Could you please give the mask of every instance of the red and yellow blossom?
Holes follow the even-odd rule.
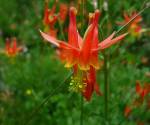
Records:
[[[142,28],[140,24],[141,20],[142,22],[142,18],[139,14],[130,24],[128,28],[128,31],[132,34],[130,35],[136,36],[140,36],[141,32],[142,32]],[[135,12],[131,13],[131,15],[126,14],[128,13],[124,13],[123,17],[124,15],[124,21],[122,22],[116,22],[120,25],[124,25],[129,22],[132,18],[134,18],[137,14],[138,13]]]
[[[46,1],[45,4],[44,17],[43,21],[44,27],[44,32],[45,32],[54,37],[58,36],[57,35],[57,29],[54,28],[55,23],[56,23],[58,18],[56,14],[55,15],[56,6],[56,2],[50,10],[48,6],[48,1]]]
[[[126,106],[124,112],[124,116],[127,117],[129,116],[132,111],[131,107],[130,106]]]
[[[144,97],[148,95],[150,92],[150,84],[146,83],[145,83],[143,87],[141,85],[139,81],[136,81],[136,92],[143,100],[144,98]]]
[[[98,54],[99,50],[102,50],[114,44],[122,39],[127,35],[125,34],[124,34],[113,39],[115,33],[113,33],[107,38],[103,41],[99,43],[98,34],[98,22],[100,14],[99,10],[96,10],[94,14],[90,24],[85,33],[84,37],[82,38],[79,34],[78,29],[77,31],[76,18],[77,10],[73,7],[71,7],[70,10],[69,15],[70,19],[68,33],[68,42],[65,42],[57,39],[45,33],[41,32],[42,37],[45,39],[58,47],[61,59],[65,64],[65,67],[69,68],[73,67],[74,71],[74,74],[71,81],[71,90],[80,91],[84,96],[87,100],[90,100],[92,94],[94,90],[95,90],[97,94],[101,95],[98,85],[96,81],[96,72],[100,67],[99,61],[98,58]]]
[[[48,26],[53,27],[57,20],[57,15],[55,14],[56,6],[56,2],[50,10],[48,6],[48,1],[46,1],[45,4],[44,16],[43,23],[46,25],[50,25]]]
[[[22,47],[18,47],[17,44],[17,42],[16,38],[12,38],[10,42],[10,39],[6,39],[5,52],[6,55],[12,57],[16,56],[21,50],[22,52]]]
[[[140,82],[141,81],[136,81],[135,92],[134,96],[132,97],[134,97],[132,102],[131,103],[129,107],[129,105],[125,107],[124,114],[125,117],[129,117],[127,116],[131,115],[131,112],[136,109],[137,109],[141,106],[143,105],[141,104],[147,104],[144,106],[146,106],[145,110],[146,108],[149,109],[150,107],[150,101],[149,97],[150,91],[150,84],[148,83],[144,83],[143,87]]]

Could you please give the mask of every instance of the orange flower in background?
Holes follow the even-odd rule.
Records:
[[[45,32],[54,37],[58,36],[57,35],[57,29],[54,28],[55,23],[56,23],[58,18],[56,14],[55,15],[56,6],[56,2],[58,1],[56,1],[51,9],[49,9],[48,5],[48,1],[46,1],[45,4],[44,17],[43,21],[44,27],[44,32]]]
[[[144,122],[140,121],[139,122],[138,120],[137,125],[144,125]]]
[[[127,106],[126,105],[124,112],[124,116],[127,117],[129,116],[132,110],[131,107]]]
[[[50,27],[48,34],[56,38],[57,36],[57,34],[58,30],[56,29],[51,29]]]
[[[77,10],[73,7],[70,8],[69,16],[70,20],[69,24],[68,37],[68,42],[65,42],[57,39],[45,33],[41,32],[42,37],[45,39],[58,47],[60,55],[62,61],[65,62],[65,67],[69,68],[73,67],[74,71],[74,75],[71,79],[70,85],[71,85],[70,89],[75,91],[82,92],[82,93],[86,99],[86,100],[90,100],[93,92],[95,90],[97,94],[101,95],[101,93],[99,90],[98,84],[96,82],[96,72],[100,67],[99,61],[98,58],[98,54],[99,50],[102,50],[109,47],[110,46],[123,39],[126,35],[127,34],[124,34],[113,39],[115,33],[113,33],[107,38],[103,41],[99,43],[98,36],[98,22],[100,14],[99,10],[96,10],[94,14],[93,13],[93,18],[88,28],[87,29],[83,38],[80,36],[78,30],[77,31],[76,18]]]
[[[17,41],[16,38],[12,38],[10,42],[10,39],[6,39],[6,43],[5,50],[6,55],[11,56],[9,57],[13,57],[16,56],[21,50],[22,52],[22,47],[18,47],[17,45]]]
[[[141,20],[142,22],[142,18],[140,15],[136,17],[129,25],[128,30],[131,34],[131,35],[136,36],[140,36],[142,29],[142,28],[140,24]],[[126,13],[124,13],[123,17],[124,15],[124,21],[122,22],[117,22],[117,24],[121,25],[125,25],[127,23],[138,14],[136,12],[132,12],[134,13],[131,13],[131,15],[129,15]]]
[[[44,17],[43,21],[44,25],[47,25],[51,27],[54,27],[55,22],[56,24],[57,19],[57,15],[55,13],[56,8],[56,4],[55,2],[53,6],[50,10],[48,6],[48,1],[46,1],[45,4]]]
[[[140,82],[141,81],[136,81],[135,92],[136,96],[134,95],[132,99],[133,99],[133,100],[130,105],[130,107],[128,106],[126,106],[124,112],[124,116],[127,117],[130,115],[135,115],[130,113],[133,113],[131,112],[138,109],[142,109],[139,107],[144,106],[145,106],[144,108],[146,112],[149,108],[150,110],[150,100],[149,96],[150,92],[150,84],[148,83],[144,83],[143,87]],[[139,122],[140,125],[140,123],[142,124],[143,122]]]
[[[143,100],[144,98],[144,97],[150,93],[150,84],[146,83],[145,83],[143,87],[141,85],[139,81],[136,81],[136,92]]]
[[[60,5],[59,16],[61,24],[62,22],[63,24],[66,19],[68,12],[68,6],[66,4],[62,3]]]

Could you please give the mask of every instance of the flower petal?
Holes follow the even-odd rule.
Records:
[[[87,85],[85,92],[83,94],[87,101],[90,101],[92,95],[94,91],[95,90],[97,94],[101,96],[102,94],[97,83],[96,82],[96,72],[94,68],[95,67],[90,66],[90,69],[87,75],[87,78],[86,79],[88,80],[84,81],[88,84]]]
[[[128,33],[125,33],[111,40],[111,43],[105,47],[107,48],[112,45],[118,42],[124,38]]]
[[[97,83],[94,84],[94,89],[97,95],[102,96],[103,95],[102,92],[101,92],[99,87]]]
[[[98,58],[98,51],[93,51],[95,52],[91,52],[90,59],[90,65],[94,67],[95,69],[99,69],[100,68],[100,64]],[[98,48],[98,40],[99,42],[98,37],[98,27],[95,27],[94,32],[93,38],[92,49]]]
[[[79,48],[78,37],[78,35],[76,23],[76,16],[77,10],[73,7],[71,7],[70,10],[69,14],[70,20],[69,26],[68,37],[68,43],[73,46],[77,48]]]
[[[136,93],[140,95],[142,91],[142,89],[139,81],[136,81]]]
[[[81,52],[79,60],[79,65],[81,70],[88,70],[90,69],[90,65],[93,65],[94,66],[98,64],[98,51],[94,53],[92,53],[92,49],[97,48],[98,48],[98,21],[100,14],[100,13],[97,9],[94,14],[94,17],[92,23],[88,28],[84,36],[83,42],[81,50]],[[91,61],[91,60],[94,55],[94,57],[95,61]],[[95,63],[97,64],[94,64]]]
[[[79,60],[79,65],[81,70],[89,70],[90,67],[89,66],[90,57],[92,45],[93,37],[94,30],[94,26],[92,25],[90,25],[87,30],[84,37],[82,46]]]
[[[116,43],[123,39],[128,33],[123,34],[111,40],[111,38],[114,36],[114,32],[112,35],[105,40],[100,43],[99,45],[99,49],[103,49],[107,48]]]
[[[78,40],[79,48],[81,49],[83,42],[83,40],[78,31]]]
[[[53,37],[41,31],[40,32],[41,34],[44,39],[53,44],[57,46],[58,47],[59,47],[59,43],[60,41]]]
[[[113,37],[114,37],[115,33],[114,31],[111,35],[100,43],[99,44],[100,49],[104,49],[106,45],[107,46],[110,42]]]
[[[17,43],[16,38],[13,38],[12,41],[12,48],[14,53],[17,52]]]

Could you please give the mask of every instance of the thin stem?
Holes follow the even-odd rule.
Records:
[[[100,8],[100,0],[97,0],[97,4],[99,4],[97,6],[99,10]]]
[[[138,16],[142,13],[143,13],[145,9],[149,8],[149,6],[147,6],[140,11],[128,22],[119,29],[116,33],[117,34],[121,31],[128,25]]]
[[[82,7],[82,34],[84,31],[84,27],[85,19],[84,21],[85,11],[85,0],[82,0],[82,5],[81,3]]]
[[[81,96],[81,106],[80,119],[80,125],[83,125],[84,113],[84,100],[82,94]],[[82,5],[81,3],[82,7],[82,28],[84,25],[84,21],[85,7],[85,0],[82,0]],[[82,73],[81,71],[81,75],[84,75]],[[82,31],[83,33],[83,30]]]
[[[108,119],[108,93],[109,89],[108,76],[108,67],[107,66],[108,62],[108,58],[106,53],[104,51],[104,105],[105,103],[104,107],[105,105],[104,109],[104,113],[105,123],[107,123]]]
[[[80,125],[83,125],[83,117],[84,113],[83,115],[84,109],[83,110],[84,105],[84,102],[82,94],[81,97],[81,108],[80,121]]]
[[[62,39],[65,40],[65,36],[63,30],[63,26],[61,22],[59,21],[58,21],[60,29]]]
[[[109,107],[108,103],[108,99],[109,85],[108,80],[109,76],[108,69],[107,65],[109,60],[108,61],[108,57],[106,51],[103,52],[104,60],[104,116],[105,124],[109,123],[108,122],[108,105]],[[103,36],[102,28],[100,27],[99,26],[101,38],[104,39]]]

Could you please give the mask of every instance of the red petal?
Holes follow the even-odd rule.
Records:
[[[90,65],[94,67],[95,69],[99,69],[100,67],[98,57],[98,51],[93,51],[95,52],[91,52],[90,59]],[[94,32],[93,38],[92,49],[98,48],[98,41],[99,43],[98,36],[98,27],[95,27]]]
[[[116,43],[123,39],[127,34],[126,32],[125,34],[123,34],[111,40],[109,39],[105,41],[105,39],[99,46],[101,47],[98,49],[103,49],[107,48]],[[113,35],[113,34],[112,33],[112,35]]]
[[[47,24],[48,26],[49,22],[49,18],[48,20],[49,15],[48,2],[46,2],[45,5],[44,16],[44,20],[43,20],[45,24]]]
[[[95,68],[99,66],[97,66],[98,64],[98,51],[94,53],[92,53],[92,49],[97,48],[98,48],[98,21],[100,14],[100,13],[97,9],[94,14],[93,20],[91,25],[88,28],[84,36],[82,48],[81,49],[81,53],[79,61],[80,67],[83,70],[88,70],[90,69],[90,65],[94,66]],[[94,61],[92,60],[93,58],[94,60]]]
[[[142,89],[139,81],[136,81],[136,93],[140,95],[142,91]]]
[[[110,43],[112,38],[114,37],[115,33],[114,31],[111,35],[100,43],[99,42],[99,47],[100,49],[104,49],[105,47],[106,46]]]
[[[97,95],[102,96],[103,95],[102,92],[101,92],[99,87],[97,83],[95,83],[94,88],[94,89],[97,94]]]
[[[118,42],[124,38],[128,33],[124,33],[126,34],[123,34],[111,40],[111,44],[108,45],[107,47],[108,47]]]
[[[124,17],[126,22],[128,22],[130,19],[128,15],[124,12]]]
[[[90,101],[92,95],[94,90],[95,90],[98,95],[102,95],[102,94],[97,83],[96,82],[96,71],[95,70],[91,65],[89,73],[87,77],[87,82],[86,80],[87,85],[86,90],[83,94],[87,101]]]
[[[10,40],[8,39],[6,39],[6,43],[5,47],[6,51],[8,51],[10,47]]]
[[[60,48],[67,49],[73,49],[77,51],[78,51],[78,49],[70,45],[63,41],[59,40],[56,39],[56,38],[49,35],[41,31],[40,32],[41,34],[44,39],[53,44]]]
[[[73,6],[72,8],[71,6],[69,15],[70,17],[69,29],[68,34],[68,40],[69,42],[68,43],[73,46],[77,48],[79,48],[78,37],[78,35],[76,23],[76,15],[77,11]]]
[[[93,25],[90,25],[87,30],[84,37],[83,41],[83,45],[81,49],[80,57],[79,61],[80,67],[82,70],[88,70],[90,68],[89,65],[90,61],[89,63],[90,59],[90,57],[92,46],[93,39],[94,27]]]
[[[78,31],[78,40],[79,48],[81,49],[83,42],[83,40]]]
[[[16,38],[11,39],[13,40],[12,43],[13,44],[12,47],[14,54],[17,50],[17,43]]]
[[[143,89],[142,94],[141,92],[141,96],[144,100],[144,98],[148,93],[147,89]]]
[[[124,111],[124,116],[127,117],[128,117],[132,110],[129,106],[126,106],[125,110]]]
[[[93,91],[94,90],[92,85],[90,84],[92,83],[88,83],[88,84],[84,93],[83,94],[83,95],[88,102],[89,100],[90,102],[91,98]]]
[[[44,39],[53,44],[57,46],[58,47],[59,47],[59,43],[60,41],[53,37],[41,31],[40,32],[41,34]]]

